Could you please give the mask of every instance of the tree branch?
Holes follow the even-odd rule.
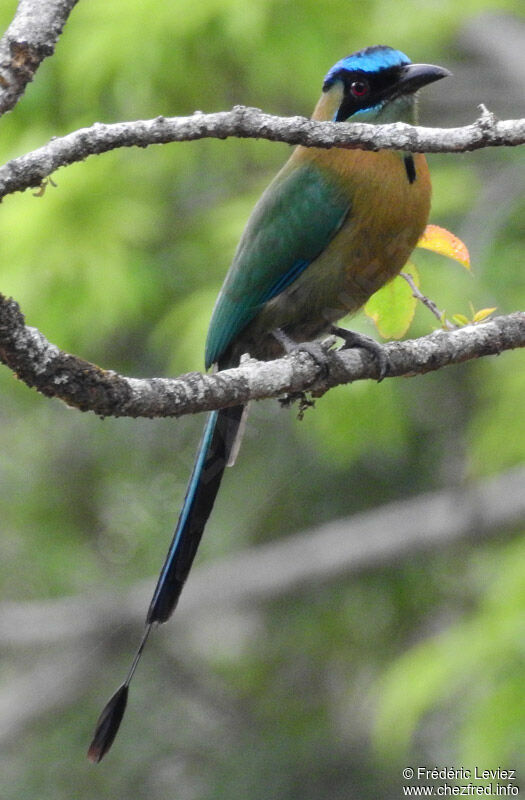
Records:
[[[195,568],[182,595],[174,623],[164,635],[180,644],[181,635],[185,635],[184,649],[190,636],[192,648],[205,653],[210,641],[217,645],[210,631],[216,631],[220,620],[219,635],[238,627],[240,613],[244,623],[237,635],[254,635],[249,616],[260,603],[271,602],[314,585],[318,586],[398,562],[417,553],[427,553],[466,541],[478,541],[497,537],[521,524],[525,513],[524,468],[517,468],[495,477],[485,478],[469,486],[443,490],[393,502],[355,516],[332,521],[274,542],[255,546]],[[73,701],[99,674],[94,653],[106,642],[114,647],[116,631],[122,632],[124,625],[142,625],[154,582],[150,579],[136,584],[124,592],[93,591],[90,595],[25,602],[5,602],[0,605],[0,639],[6,648],[39,648],[60,643],[56,659],[48,661],[32,655],[30,672],[17,674],[0,689],[0,741],[4,743],[17,738],[22,725],[43,713]]]
[[[23,94],[27,85],[33,78],[42,60],[53,54],[56,43],[71,12],[78,0],[20,0],[13,20],[0,41],[0,115],[12,109]]]
[[[368,353],[360,349],[341,351],[327,350],[328,364],[327,374],[320,375],[320,367],[308,353],[300,351],[271,362],[260,362],[247,358],[236,368],[209,375],[193,372],[174,379],[146,379],[128,378],[104,369],[60,350],[46,339],[37,329],[27,326],[17,303],[0,295],[0,361],[13,370],[22,381],[49,397],[56,397],[83,411],[92,411],[100,416],[159,417],[180,416],[262,399],[310,391],[317,397],[334,386],[364,379],[378,379],[377,365]],[[497,317],[486,322],[450,331],[439,330],[419,339],[388,343],[384,346],[390,365],[388,377],[412,376],[484,356],[525,346],[525,312],[516,312],[507,316]]]
[[[465,127],[444,129],[412,126],[404,123],[398,123],[380,126],[361,123],[340,123],[312,121],[302,117],[281,118],[262,112],[258,109],[236,106],[232,111],[207,114],[197,112],[188,117],[171,118],[159,117],[155,119],[111,124],[98,123],[52,140],[36,150],[12,160],[0,168],[0,199],[10,193],[37,186],[56,169],[117,148],[195,140],[209,137],[224,139],[229,137],[260,138],[294,144],[327,148],[334,146],[369,150],[398,149],[415,152],[450,153],[464,152],[490,146],[516,146],[525,143],[525,119],[500,121],[483,107],[480,119]]]
[[[518,467],[499,475],[482,479],[469,485],[425,493],[412,498],[398,500],[347,518],[337,519],[273,542],[257,545],[196,567],[182,594],[175,621],[175,628],[185,620],[197,631],[196,619],[211,615],[221,618],[228,608],[253,606],[257,602],[270,602],[314,584],[324,584],[369,570],[378,569],[419,553],[432,551],[467,541],[479,542],[520,526],[525,515],[524,468]],[[114,633],[114,626],[142,623],[155,581],[152,577],[118,593],[99,590],[73,597],[25,602],[3,602],[0,606],[0,638],[6,647],[42,646],[55,642],[85,641],[92,635],[100,636],[104,629]]]

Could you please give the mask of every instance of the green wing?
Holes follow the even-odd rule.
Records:
[[[291,284],[326,247],[340,227],[350,211],[350,199],[345,197],[333,177],[310,164],[294,168],[285,166],[266,190],[255,207],[244,231],[215,306],[210,324],[206,346],[206,367],[218,361],[229,345],[265,304]]]

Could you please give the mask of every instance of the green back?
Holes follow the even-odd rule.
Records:
[[[229,345],[258,313],[262,306],[286,288],[325,248],[340,227],[350,210],[350,200],[344,196],[335,179],[312,164],[297,166],[289,162],[276,177],[257,203],[244,231],[213,311],[206,344],[206,368],[218,361]]]

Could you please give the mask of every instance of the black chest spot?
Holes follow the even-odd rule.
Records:
[[[407,176],[409,183],[412,184],[416,179],[416,171],[414,159],[412,155],[413,154],[409,154],[404,156],[404,163]]]

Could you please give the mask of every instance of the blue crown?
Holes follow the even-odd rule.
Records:
[[[358,51],[338,61],[329,71],[325,77],[325,84],[331,83],[339,72],[343,70],[348,71],[354,71],[359,70],[370,73],[373,73],[383,69],[411,64],[410,59],[401,51],[385,46],[372,46]]]

